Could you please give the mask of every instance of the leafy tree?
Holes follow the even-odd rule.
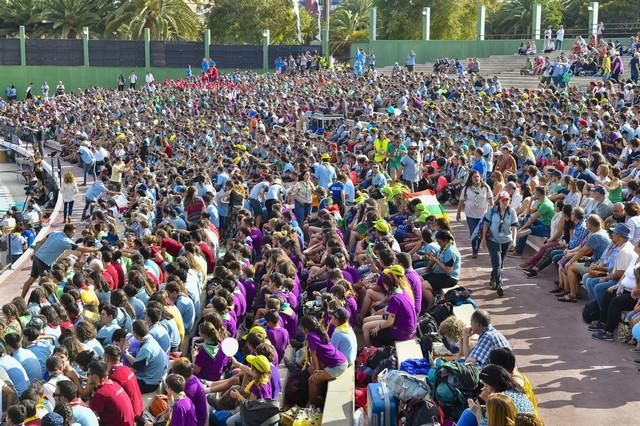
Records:
[[[331,18],[330,29],[331,53],[344,50],[352,42],[369,39],[369,26],[370,10],[373,5],[373,0],[345,0],[335,11]]]
[[[105,17],[114,3],[107,0],[94,0],[90,1],[82,0],[43,0],[36,3],[41,9],[40,15],[41,20],[50,25],[52,35],[58,35],[62,38],[77,38],[81,35],[82,27],[99,28]]]
[[[212,33],[212,39],[215,43],[228,44],[244,43],[249,44],[260,44],[262,40],[262,33],[264,29],[270,29],[270,41],[274,44],[298,44],[297,35],[296,17],[291,2],[287,0],[216,0],[210,10],[208,18],[208,25]],[[301,8],[300,12],[301,18],[301,28],[303,35],[303,39],[309,41],[313,39],[317,30],[314,23],[314,18]]]
[[[542,16],[541,31],[548,26],[555,28],[563,23],[563,14],[564,6],[562,0],[508,0],[499,5],[495,13],[491,15],[487,23],[487,34],[519,38],[526,38],[530,37],[532,30],[533,5],[537,3],[542,5]]]
[[[4,34],[13,35],[18,34],[20,25],[24,25],[27,34],[33,34],[38,28],[43,26],[41,19],[41,6],[39,0],[6,0],[0,2],[0,33]]]
[[[202,27],[199,18],[184,0],[126,0],[114,12],[110,14],[106,28],[106,35],[113,35],[129,39],[140,39],[144,37],[144,29],[149,27],[152,39],[162,40],[177,39],[196,40],[200,35]]]

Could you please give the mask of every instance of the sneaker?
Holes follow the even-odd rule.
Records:
[[[521,238],[527,236],[531,234],[531,229],[526,229],[518,231],[517,236],[517,238]]]
[[[504,293],[504,291],[502,287],[501,286],[501,285],[497,287],[497,293],[498,297],[503,297]]]
[[[597,332],[592,334],[592,338],[600,340],[611,341],[615,340],[614,339],[613,334],[603,330],[601,330]]]
[[[605,330],[605,324],[604,324],[600,322],[596,322],[589,325],[588,328],[589,331],[594,331]]]
[[[476,259],[478,257],[478,253],[477,252],[473,252],[472,255],[472,259]]]
[[[533,270],[526,270],[524,271],[526,276],[532,278],[532,277],[536,277],[538,275],[537,271]]]
[[[489,285],[491,289],[495,289],[496,287],[496,283],[494,279],[490,279],[489,284]]]

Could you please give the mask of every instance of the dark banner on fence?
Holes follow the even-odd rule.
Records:
[[[64,66],[80,66],[84,64],[83,53],[83,40],[49,40],[26,40],[26,55],[27,65],[41,65]]]
[[[215,60],[218,68],[238,68],[242,69],[253,68],[253,69],[262,67],[262,46],[244,45],[212,45],[210,48],[210,57]]]
[[[20,65],[20,43],[18,39],[0,39],[0,65]]]
[[[321,46],[317,45],[270,45],[269,48],[269,66],[273,68],[275,61],[278,57],[287,58],[291,55],[295,57],[300,53],[304,53],[309,52],[312,54],[316,51],[320,54],[322,54]]]
[[[145,56],[144,41],[107,40],[89,40],[89,62],[91,66],[126,67],[144,67],[145,63]]]
[[[203,56],[203,44],[196,42],[168,42],[152,41],[150,45],[151,51],[151,65],[154,67],[167,67],[176,68],[185,67],[190,64],[193,68],[198,68]]]

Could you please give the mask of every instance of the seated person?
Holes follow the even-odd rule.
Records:
[[[149,329],[146,323],[140,319],[133,322],[133,335],[140,343],[139,348],[135,357],[129,352],[129,341],[125,339],[125,357],[135,372],[139,387],[142,393],[147,393],[154,392],[159,386],[165,370],[165,356],[159,344],[149,333]]]
[[[462,342],[463,344],[463,353],[467,355],[465,361],[467,363],[476,364],[480,366],[485,366],[489,361],[489,355],[492,350],[500,348],[511,348],[506,338],[491,325],[490,316],[488,312],[484,310],[477,309],[472,315],[470,319],[471,326],[464,329]],[[473,334],[477,334],[479,336],[476,344],[471,349],[470,339]]]

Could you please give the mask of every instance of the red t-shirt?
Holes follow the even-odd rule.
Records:
[[[215,259],[213,255],[213,253],[210,246],[206,243],[202,241],[198,243],[198,244],[206,260],[207,264],[207,273],[209,274],[213,273],[213,272],[215,268]]]
[[[120,264],[116,262],[113,263],[109,265],[112,266],[116,272],[118,277],[118,286],[120,287],[124,286],[126,279],[124,270]]]
[[[100,418],[101,424],[110,425],[135,426],[134,414],[131,400],[123,388],[118,384],[110,380],[105,380],[97,389],[92,398],[89,406]]]
[[[102,275],[105,280],[109,286],[112,290],[116,289],[116,282],[113,277],[109,271],[105,269],[105,270],[102,271]]]
[[[135,418],[138,418],[142,414],[143,408],[143,402],[141,392],[135,375],[129,367],[122,364],[118,364],[111,368],[109,375],[110,379],[121,386],[127,394],[131,402]]]
[[[183,247],[181,243],[171,238],[165,237],[162,238],[161,247],[165,249],[171,256],[175,258],[178,257]]]
[[[122,281],[121,283],[119,274],[115,266],[111,263],[106,265],[105,270],[111,277],[114,283],[115,287],[115,288],[119,288],[123,286],[124,285],[124,281]]]

